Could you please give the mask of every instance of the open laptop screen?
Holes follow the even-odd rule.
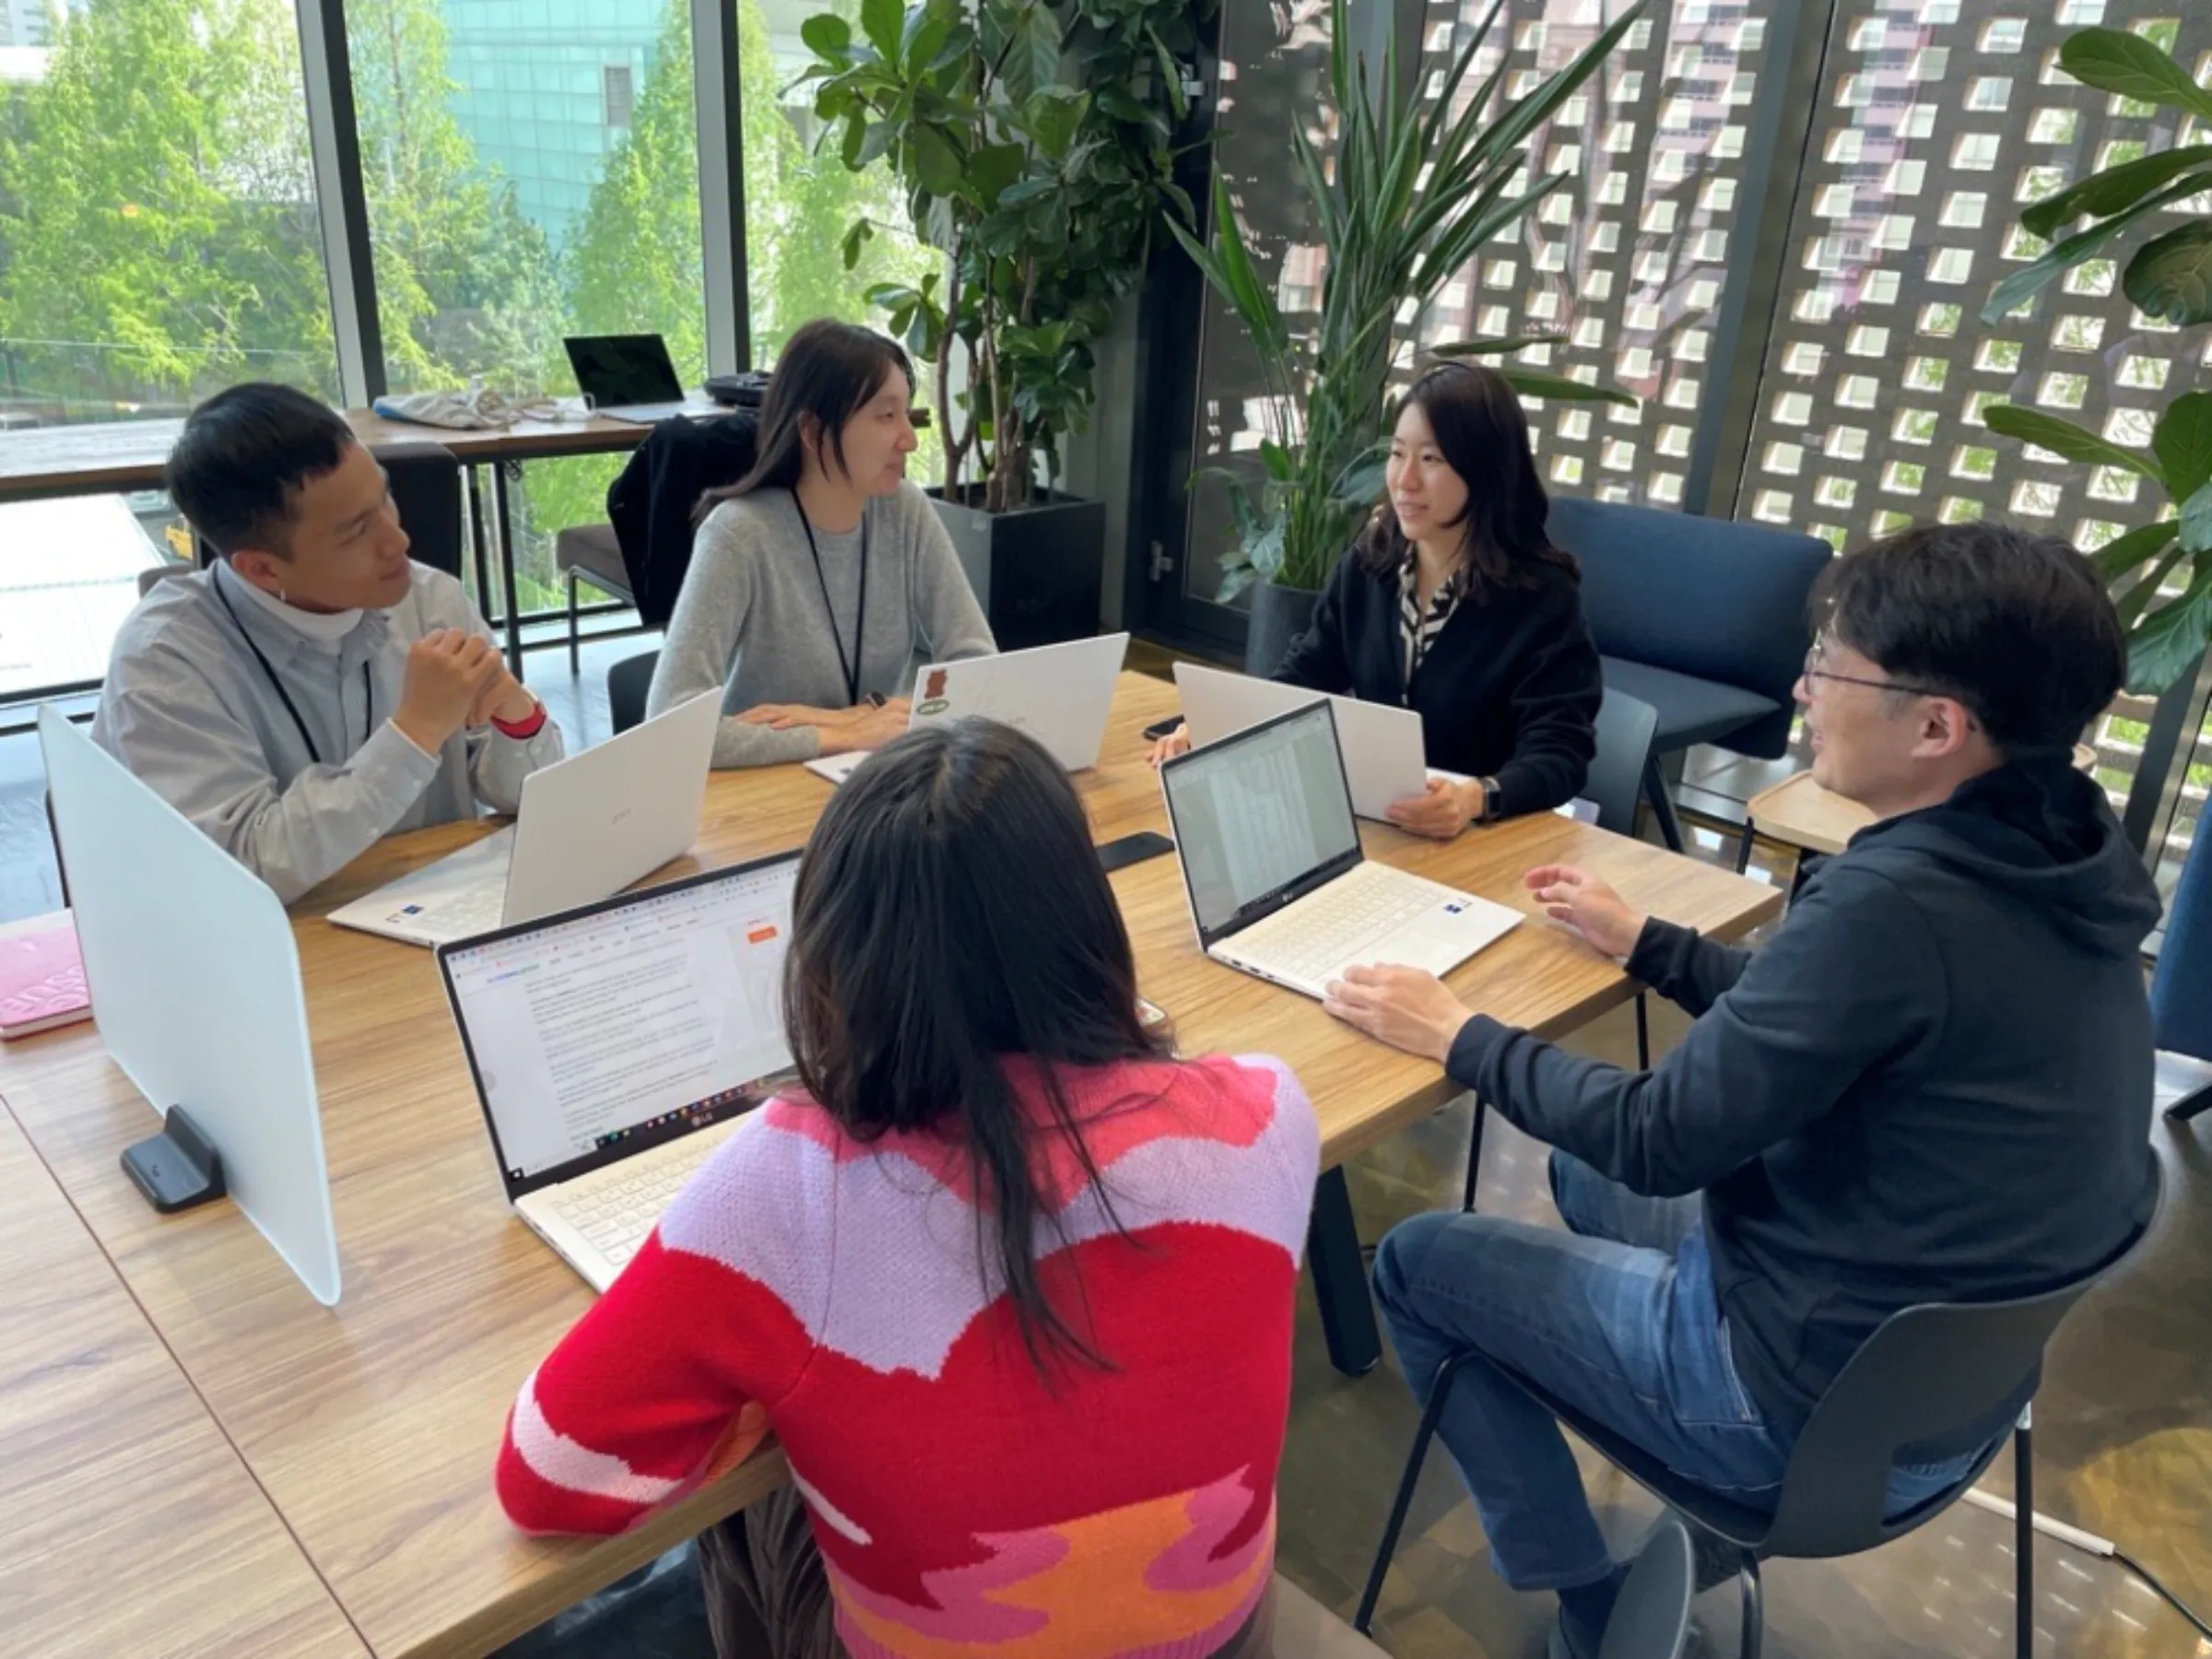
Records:
[[[700,876],[440,950],[440,962],[512,1197],[698,1129],[755,1104],[768,1081],[792,1065],[782,1018],[782,968],[790,933],[798,854]]]
[[[613,407],[683,401],[685,394],[660,335],[570,336],[563,341],[581,391],[590,394],[598,407]]]
[[[1201,936],[1209,946],[1218,935],[1288,902],[1358,862],[1359,844],[1329,704],[1324,700],[1196,749],[1163,767],[1163,784]]]

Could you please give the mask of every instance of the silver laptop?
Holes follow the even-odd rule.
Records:
[[[433,946],[602,899],[651,873],[689,849],[699,824],[720,713],[721,692],[703,694],[524,779],[515,823],[329,913],[330,923],[418,945]]]
[[[1275,716],[1326,698],[1334,709],[1338,737],[1355,814],[1372,819],[1384,819],[1390,804],[1423,794],[1426,786],[1425,741],[1420,716],[1410,709],[1328,693],[1180,662],[1173,668],[1182,711],[1193,747],[1202,747]]]
[[[795,853],[686,878],[487,936],[440,947],[437,958],[509,1198],[517,1214],[594,1287],[604,1291],[636,1252],[676,1194],[748,1111],[787,1077],[792,1064],[782,1017],[781,987],[799,855]]]
[[[1441,974],[1506,934],[1522,920],[1520,912],[1363,858],[1330,703],[1322,701],[1248,728],[1165,763],[1160,775],[1201,949],[1218,961],[1316,998],[1349,965],[1406,965]]]
[[[656,334],[570,336],[563,342],[581,391],[592,399],[594,413],[635,424],[652,424],[689,416],[718,412],[711,401],[689,398],[676,372],[663,337]]]
[[[1096,766],[1129,638],[1125,632],[925,666],[916,676],[909,731],[935,722],[978,716],[1019,728],[1037,739],[1070,772]],[[807,761],[807,769],[839,784],[870,757],[867,750]]]

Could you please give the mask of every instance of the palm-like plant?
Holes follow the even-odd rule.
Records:
[[[1479,29],[1447,70],[1439,94],[1423,112],[1403,94],[1394,24],[1378,97],[1364,55],[1352,50],[1346,0],[1333,0],[1329,81],[1338,126],[1333,169],[1300,129],[1291,138],[1326,257],[1318,329],[1310,343],[1294,338],[1271,289],[1260,280],[1225,183],[1216,175],[1211,249],[1169,220],[1189,253],[1249,330],[1265,375],[1267,431],[1259,449],[1266,475],[1256,500],[1239,477],[1230,477],[1241,546],[1226,558],[1225,601],[1257,577],[1304,592],[1319,588],[1379,495],[1388,381],[1397,351],[1394,322],[1409,299],[1419,312],[1491,240],[1510,230],[1571,175],[1533,176],[1530,138],[1597,69],[1645,8],[1639,0],[1573,60],[1524,96],[1498,107],[1506,58],[1462,100],[1462,93],[1505,0],[1494,0]],[[1635,404],[1627,394],[1503,361],[1497,368],[1524,395]],[[1440,355],[1506,355],[1550,336],[1472,340],[1437,348]]]
[[[1995,405],[1983,412],[1990,429],[2067,459],[2135,474],[2159,492],[2159,516],[2116,537],[2092,556],[2130,632],[2130,687],[2142,693],[2162,691],[2184,673],[2212,635],[2212,392],[2177,396],[2157,421],[2148,453],[2127,448],[2065,418],[2013,405]],[[2095,222],[2055,243],[1994,288],[1982,316],[1990,324],[2021,308],[2068,269],[2105,253],[2122,233],[2153,213],[2212,193],[2212,144],[2198,143],[2134,157],[2030,206],[2019,217],[2024,229],[2047,240],[2085,216]],[[2111,29],[2088,29],[2070,36],[2060,50],[2059,66],[2093,88],[2172,110],[2212,129],[2212,98],[2171,54],[2142,36]],[[2138,311],[2181,326],[2212,322],[2212,216],[2196,215],[2142,243],[2128,259],[2120,283]],[[2180,594],[2156,605],[2170,579],[2184,576]]]

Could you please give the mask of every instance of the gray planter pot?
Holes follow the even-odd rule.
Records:
[[[1054,493],[1028,506],[995,515],[944,498],[934,487],[929,492],[1002,652],[1095,636],[1099,630],[1106,529],[1105,502]]]
[[[1317,593],[1281,586],[1263,579],[1252,586],[1245,660],[1246,673],[1258,677],[1270,676],[1287,657],[1292,645],[1310,626],[1318,596]]]

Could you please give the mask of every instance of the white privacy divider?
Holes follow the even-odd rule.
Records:
[[[39,727],[62,858],[96,1020],[108,1053],[158,1111],[182,1104],[221,1157],[229,1194],[318,1301],[332,1306],[340,1297],[340,1267],[299,962],[290,922],[274,892],[48,705],[41,711]]]

